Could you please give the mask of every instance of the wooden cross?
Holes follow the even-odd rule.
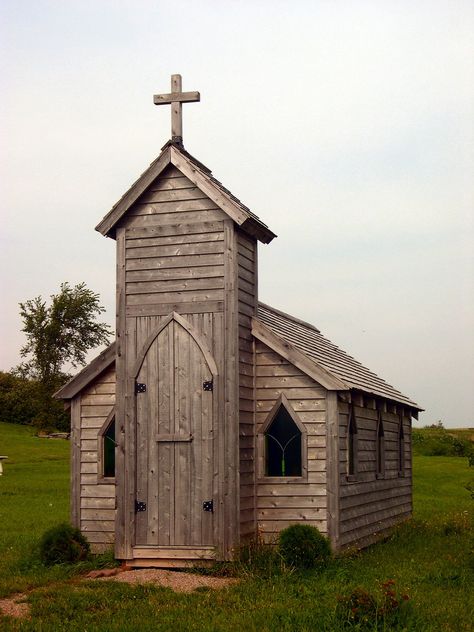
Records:
[[[182,92],[182,79],[180,74],[171,75],[171,93],[165,94],[154,95],[154,104],[158,105],[167,104],[171,104],[171,113],[172,111],[171,124],[172,140],[178,142],[182,142],[182,103],[200,101],[200,92]]]

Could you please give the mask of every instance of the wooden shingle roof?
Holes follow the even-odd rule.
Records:
[[[161,154],[135,182],[112,208],[96,227],[97,231],[106,236],[115,237],[116,226],[131,207],[161,173],[170,165],[175,166],[233,220],[244,230],[263,243],[269,243],[276,235],[269,229],[267,225],[217,180],[209,169],[188,153],[180,143],[169,141],[162,149]]]
[[[360,363],[323,336],[317,328],[311,325],[273,308],[259,301],[257,320],[270,330],[274,334],[312,360],[320,367],[339,380],[349,389],[355,389],[399,403],[404,404],[418,410],[422,410],[417,404]]]

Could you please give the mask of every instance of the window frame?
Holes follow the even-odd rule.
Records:
[[[377,413],[376,436],[376,479],[385,479],[385,432],[383,420],[383,412],[381,408],[378,408]]]
[[[307,430],[285,395],[281,393],[273,406],[261,428],[257,434],[257,444],[258,456],[257,475],[260,482],[270,483],[285,482],[303,482],[308,480],[308,461],[307,438]],[[281,406],[283,406],[301,433],[301,476],[270,476],[266,475],[266,446],[265,435],[268,429],[271,425]]]
[[[399,420],[397,436],[397,459],[398,477],[402,479],[405,475],[405,439],[404,424],[403,422],[404,418],[402,409],[399,415]]]
[[[346,478],[347,482],[354,482],[358,480],[358,431],[355,410],[355,406],[352,401],[349,405],[349,413],[346,432],[347,471],[346,472]],[[351,452],[352,454],[352,460],[351,457]]]
[[[101,427],[98,434],[97,457],[97,484],[115,484],[116,476],[116,471],[114,477],[108,477],[104,476],[104,437],[110,425],[116,421],[115,406],[113,406],[107,417]]]

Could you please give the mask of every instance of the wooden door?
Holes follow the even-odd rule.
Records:
[[[148,345],[136,376],[136,529],[135,545],[140,546],[174,547],[185,546],[214,546],[214,513],[203,509],[203,504],[212,501],[215,509],[217,501],[214,485],[214,423],[217,369],[212,356],[182,317],[174,315]]]

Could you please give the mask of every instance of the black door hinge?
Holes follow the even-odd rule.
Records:
[[[137,382],[135,382],[135,394],[143,393],[146,392],[146,384]]]
[[[203,390],[206,391],[213,391],[213,381],[211,378],[211,380],[203,382]]]
[[[135,501],[135,513],[143,512],[146,511],[147,507],[146,503],[141,501]]]
[[[213,500],[208,500],[203,502],[203,511],[213,513]]]

